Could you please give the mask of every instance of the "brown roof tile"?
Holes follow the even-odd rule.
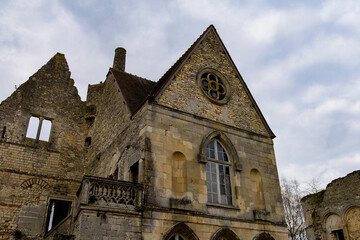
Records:
[[[125,72],[118,71],[110,67],[110,71],[113,75],[122,93],[126,103],[132,115],[139,109],[146,100],[151,91],[157,83]]]

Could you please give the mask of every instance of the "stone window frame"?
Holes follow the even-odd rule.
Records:
[[[229,162],[228,166],[230,166],[230,179],[231,199],[231,203],[229,204],[218,202],[220,203],[214,203],[208,200],[207,204],[211,205],[222,206],[233,206],[234,202],[234,193],[236,193],[232,179],[234,178],[233,174],[233,170],[238,171],[238,172],[242,170],[242,166],[239,162],[239,159],[235,148],[230,140],[223,132],[219,131],[213,131],[203,138],[200,147],[200,152],[198,156],[199,162],[206,164],[209,162],[214,162],[220,164],[224,164],[223,162],[207,158],[206,151],[207,146],[211,141],[216,140],[220,142],[226,151],[230,162]],[[205,184],[208,184],[207,179]]]
[[[198,161],[201,163],[207,163],[208,159],[206,155],[206,149],[207,145],[211,140],[216,139],[220,141],[227,151],[232,161],[232,165],[234,169],[234,170],[239,172],[242,171],[242,164],[240,163],[240,159],[238,156],[237,151],[234,146],[230,140],[223,132],[219,131],[212,131],[202,139],[202,141],[200,145],[200,151],[198,155]]]
[[[328,210],[322,214],[321,221],[322,226],[324,230],[323,234],[324,234],[325,239],[327,236],[327,234],[332,235],[335,237],[334,232],[334,231],[329,232],[328,230],[327,232],[327,222],[330,216],[334,215],[335,216],[339,217],[341,225],[341,228],[335,230],[342,230],[344,235],[348,236],[347,235],[346,226],[344,219],[343,211],[342,213],[338,208],[337,210],[332,209]],[[331,229],[333,230],[335,229]]]
[[[45,237],[51,233],[55,229],[59,226],[70,217],[72,216],[73,209],[74,205],[74,201],[72,198],[57,196],[49,196],[47,200],[47,203],[45,211],[46,211],[45,215],[44,216],[44,226],[43,226]],[[49,229],[49,222],[51,217],[51,213],[52,203],[55,202],[60,202],[60,201],[64,202],[68,202],[69,206],[68,212],[67,215],[56,224]]]
[[[26,139],[34,139],[36,142],[41,141],[46,142],[50,142],[52,136],[53,124],[53,119],[46,117],[41,116],[36,114],[31,114],[28,120],[26,133],[25,136]],[[33,138],[27,136],[28,134],[31,118],[38,118],[39,120],[39,122],[36,131],[36,136],[37,137]],[[48,139],[46,140],[41,140],[40,138],[41,134],[41,130],[43,130],[43,122],[44,120],[49,121],[51,124],[49,132]]]
[[[230,99],[231,95],[231,89],[228,80],[225,76],[224,74],[213,68],[208,68],[208,67],[200,70],[197,74],[196,80],[197,82],[198,87],[199,87],[201,92],[212,102],[219,105],[223,105],[227,103]],[[206,73],[209,73],[214,75],[221,79],[222,84],[224,85],[225,91],[225,96],[223,99],[219,100],[215,99],[207,94],[203,89],[202,79],[202,75]]]
[[[232,176],[231,172],[232,166],[231,158],[228,154],[226,149],[223,145],[219,140],[215,138],[210,141],[207,146],[208,146],[212,143],[213,147],[214,155],[213,157],[208,156],[208,161],[205,165],[206,171],[206,181],[208,192],[207,191],[208,199],[208,203],[215,204],[229,205],[232,206],[233,204],[232,184],[231,182]],[[209,189],[213,188],[215,183],[216,189],[209,192]],[[223,179],[223,184],[221,184],[221,179]],[[219,154],[220,149],[223,151]],[[215,175],[215,179],[211,176]],[[222,191],[225,194],[221,194]],[[220,157],[224,159],[219,159]],[[209,151],[211,152],[211,148]]]
[[[177,224],[176,224],[172,227],[163,235],[162,240],[170,240],[170,238],[177,234],[184,238],[186,240],[199,240],[199,239],[195,233],[189,226],[182,222],[181,222]]]

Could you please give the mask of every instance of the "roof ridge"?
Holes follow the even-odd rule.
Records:
[[[123,71],[124,72],[115,69],[111,67],[110,68],[109,70],[112,71],[116,71],[122,73],[124,73],[137,78],[148,81],[153,83],[157,83],[154,81],[150,80],[143,77],[138,76],[134,74]]]

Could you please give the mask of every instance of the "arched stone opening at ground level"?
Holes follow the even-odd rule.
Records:
[[[189,226],[184,223],[178,223],[168,230],[163,236],[162,240],[169,240],[173,238],[173,237],[177,235],[180,236],[186,240],[199,240],[195,233]]]
[[[269,233],[263,232],[259,234],[254,237],[253,240],[275,240]]]
[[[216,231],[212,237],[211,236],[211,240],[240,240],[240,238],[230,229],[226,227],[225,227]]]

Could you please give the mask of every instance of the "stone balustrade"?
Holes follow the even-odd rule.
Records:
[[[143,202],[144,196],[144,185],[137,183],[110,179],[90,176],[85,176],[82,181],[82,183],[77,193],[78,197],[78,207],[81,205],[92,205],[102,207],[119,207],[129,209],[134,209],[138,210],[142,209]]]

